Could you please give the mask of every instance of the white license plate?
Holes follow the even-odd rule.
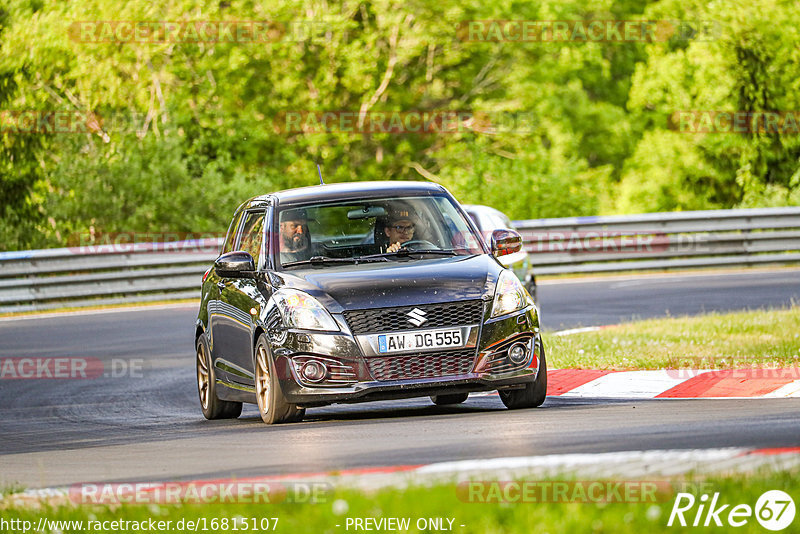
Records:
[[[383,353],[402,352],[421,349],[450,348],[464,346],[466,342],[465,334],[460,327],[455,329],[428,330],[391,334],[384,334],[378,335],[378,352]]]

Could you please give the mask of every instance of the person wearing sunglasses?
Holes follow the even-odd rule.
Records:
[[[413,218],[408,210],[397,210],[389,213],[388,219],[385,227],[384,232],[388,239],[389,244],[386,251],[390,253],[396,252],[402,247],[403,243],[413,240],[414,234],[416,227],[415,219]]]

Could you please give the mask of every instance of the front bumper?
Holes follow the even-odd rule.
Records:
[[[405,379],[376,379],[374,362],[377,358],[386,359],[386,355],[365,355],[362,336],[352,336],[343,319],[337,318],[343,331],[335,334],[304,331],[290,331],[273,350],[280,386],[287,401],[305,407],[319,406],[334,403],[347,403],[520,388],[536,380],[540,369],[540,345],[538,312],[535,306],[531,305],[525,309],[509,315],[485,321],[476,330],[478,335],[472,342],[474,357],[464,372],[448,373],[443,376],[421,376]],[[304,361],[310,358],[334,359],[342,364],[342,377],[348,378],[335,384],[327,383],[311,384],[300,375],[297,360]],[[492,364],[510,345],[521,342],[528,343],[530,353],[527,360],[513,366]],[[426,352],[392,355],[399,358],[407,357],[425,358]],[[438,354],[428,353],[432,359]]]
[[[351,387],[341,388],[306,388],[295,383],[297,388],[283,389],[288,402],[307,407],[337,403],[349,403],[395,399],[507,389],[514,389],[536,380],[536,370],[524,370],[505,376],[494,376],[478,373],[445,377],[412,379],[407,380],[361,382]]]

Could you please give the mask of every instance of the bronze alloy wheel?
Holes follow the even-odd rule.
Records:
[[[203,415],[208,419],[219,419],[236,418],[242,413],[242,403],[222,400],[217,396],[214,370],[211,364],[209,345],[205,334],[201,334],[196,340],[196,351],[197,357],[196,361],[198,393]]]
[[[267,338],[262,333],[255,348],[255,385],[257,402],[262,420],[268,424],[274,424],[288,422],[294,422],[302,420],[306,410],[287,402],[280,387],[276,373],[275,363],[270,355],[267,343]]]
[[[209,379],[208,360],[204,343],[197,342],[197,373],[198,389],[200,401],[203,410],[208,410]]]
[[[270,391],[270,376],[268,358],[266,348],[263,344],[259,343],[256,349],[256,371],[255,376],[257,401],[262,419],[269,424],[271,398]]]

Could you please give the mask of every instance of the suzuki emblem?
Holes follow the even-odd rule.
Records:
[[[426,313],[422,310],[418,308],[414,308],[412,311],[406,314],[409,318],[408,321],[413,325],[418,327],[422,325],[428,319],[425,317]]]

